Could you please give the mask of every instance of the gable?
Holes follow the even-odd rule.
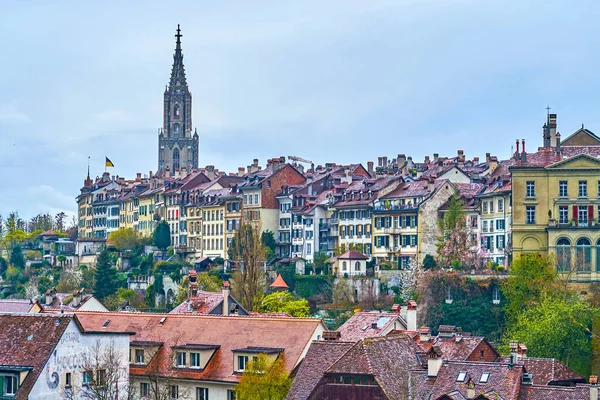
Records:
[[[457,167],[453,167],[439,176],[436,180],[440,180],[447,179],[453,183],[470,183],[470,179],[469,176],[465,174],[462,170]]]
[[[590,131],[584,128],[581,128],[563,141],[562,140],[561,146],[579,146],[600,145],[600,138]]]
[[[572,157],[566,159],[545,168],[549,169],[557,170],[562,169],[600,169],[600,159],[590,156],[586,154],[579,154],[579,155]]]

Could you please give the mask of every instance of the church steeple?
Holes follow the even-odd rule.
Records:
[[[192,96],[188,87],[185,72],[181,42],[182,35],[180,25],[178,25],[175,37],[176,43],[169,83],[165,88],[163,96],[163,127],[159,134],[158,171],[168,168],[174,172],[185,168],[187,172],[198,167],[199,138],[192,130]]]
[[[176,45],[171,75],[169,86],[169,90],[175,87],[185,87],[187,90],[187,85],[184,66],[183,61],[183,56],[181,44],[181,37],[183,36],[181,33],[180,25],[178,24],[176,36]]]

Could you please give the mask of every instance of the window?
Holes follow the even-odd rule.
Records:
[[[559,272],[569,271],[571,263],[571,241],[567,238],[563,237],[558,239],[556,244],[557,264],[557,268]]]
[[[536,213],[535,206],[526,206],[526,224],[535,224],[536,222]]]
[[[459,374],[456,380],[458,382],[464,382],[466,379],[467,372],[459,372]]]
[[[140,382],[140,393],[141,397],[149,397],[150,395],[150,384],[146,382],[142,382],[141,384]]]
[[[579,189],[578,196],[581,197],[587,197],[587,181],[579,181]]]
[[[503,212],[504,210],[504,203],[503,199],[498,199],[498,212]]]
[[[559,224],[567,224],[568,222],[568,206],[559,206]]]
[[[248,362],[248,356],[239,356],[237,357],[238,361],[238,371],[244,371]]]
[[[578,224],[582,226],[586,226],[588,223],[588,208],[584,206],[585,207],[579,207],[578,210]]]
[[[576,245],[576,258],[577,270],[580,272],[591,272],[591,243],[589,239],[584,237],[577,240]]]
[[[186,353],[184,352],[177,352],[176,355],[176,366],[179,367],[185,367],[186,365]]]
[[[496,220],[496,229],[497,231],[506,229],[505,228],[505,223],[504,219],[498,219],[500,220]]]
[[[488,204],[487,202],[483,202],[483,213],[488,213]]]
[[[175,123],[173,126],[173,135],[176,139],[179,135],[179,130],[180,126],[179,123]]]
[[[259,196],[258,194],[254,194],[254,202],[255,204],[259,204]]]
[[[227,400],[236,400],[236,392],[233,390],[228,390],[227,393]]]
[[[480,350],[480,360],[484,360],[485,358],[485,354],[484,350]]]
[[[173,151],[173,171],[174,171],[180,167],[180,153],[178,149],[176,147]]]
[[[596,244],[596,271],[599,272],[600,272],[600,239],[599,239]]]
[[[200,353],[196,353],[192,352],[191,354],[190,352],[190,367],[193,368],[200,368]]]
[[[535,197],[535,182],[533,181],[527,181],[526,184],[526,197],[530,198]]]
[[[358,261],[356,261],[355,266],[355,271],[359,271],[361,270],[360,266],[360,262]]]
[[[208,394],[208,388],[198,387],[196,389],[196,400],[207,400],[209,399]]]
[[[67,372],[65,378],[65,385],[66,387],[70,387],[72,384],[72,374],[69,372]]]
[[[503,250],[505,246],[505,237],[502,235],[497,235],[496,238],[496,245],[499,250]]]
[[[93,379],[93,375],[92,371],[86,370],[88,371],[83,371],[83,375],[82,380],[84,385],[89,384],[91,383]]]
[[[176,385],[171,385],[170,388],[170,398],[173,399],[178,399],[179,397],[178,390],[178,386]]]
[[[494,211],[494,202],[492,201],[490,201],[489,205],[490,213],[493,213]]]
[[[568,185],[567,181],[560,181],[559,184],[559,197],[568,197]]]
[[[18,388],[18,381],[16,376],[4,376],[4,388],[0,388],[1,389],[3,389],[5,395],[16,395]]]
[[[342,263],[342,269],[343,271],[347,271],[347,263],[348,262],[344,261]]]
[[[307,243],[306,246],[306,251],[307,255],[311,255],[312,253],[312,247],[311,243]]]
[[[490,373],[485,372],[481,375],[480,379],[480,383],[487,383],[489,379]]]
[[[144,350],[138,349],[136,349],[135,352],[135,363],[138,364],[144,364]]]
[[[103,385],[105,383],[106,379],[106,370],[102,369],[98,370],[97,371],[97,382],[99,385]]]
[[[482,224],[482,232],[488,232],[488,221],[483,221]]]

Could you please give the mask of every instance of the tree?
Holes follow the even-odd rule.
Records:
[[[347,245],[343,243],[337,247],[333,250],[334,256],[338,256],[342,255],[348,251],[358,251],[362,252],[363,250],[363,245],[361,244],[355,243],[351,243]]]
[[[64,267],[64,263],[65,263],[67,259],[65,255],[59,255],[58,257],[57,255],[57,260],[60,264],[63,269]]]
[[[557,277],[557,273],[552,259],[541,255],[537,253],[527,253],[521,255],[512,262],[509,275],[502,287],[502,292],[507,301],[506,312],[509,323],[515,321],[518,316],[524,309],[533,306],[543,295],[555,295],[562,292]]]
[[[273,231],[265,230],[267,231],[262,232],[261,236],[261,240],[262,244],[266,247],[266,253],[265,255],[267,259],[271,259],[275,254],[276,246],[276,242]]]
[[[329,257],[326,252],[320,251],[314,254],[313,263],[313,273],[316,274],[317,270],[321,270],[324,274],[328,274],[326,261],[330,258]]]
[[[466,222],[466,218],[463,208],[463,202],[456,192],[450,199],[447,211],[442,219],[438,220],[439,229],[441,233],[438,239],[437,248],[438,255],[437,264],[446,267],[452,266],[456,268],[475,267],[481,267],[483,260],[483,253],[478,243],[472,237],[472,233]]]
[[[19,269],[22,270],[25,268],[25,259],[22,251],[22,247],[17,243],[12,248],[10,259],[10,264]]]
[[[90,381],[85,385],[78,380],[74,382],[81,385],[73,385],[69,387],[62,386],[62,397],[68,400],[82,399],[89,400],[121,400],[139,398],[135,392],[134,386],[122,378],[128,373],[127,354],[120,351],[115,345],[114,340],[107,342],[98,339],[88,352],[83,354],[79,362],[83,370],[90,375]]]
[[[264,292],[265,281],[263,264],[265,260],[266,252],[266,248],[262,242],[259,228],[255,227],[251,224],[243,224],[235,234],[230,251],[237,270],[232,277],[232,293],[245,309],[254,311],[260,308],[260,302]]]
[[[197,279],[198,289],[201,290],[211,292],[220,292],[222,285],[222,281],[219,277],[214,275],[210,275],[206,272],[202,272],[197,274]],[[186,275],[181,281],[179,286],[176,300],[178,304],[182,303],[184,301],[188,298],[189,280]]]
[[[5,277],[5,274],[8,267],[8,264],[6,260],[2,257],[0,257],[0,277],[3,278]]]
[[[287,291],[275,292],[265,296],[262,300],[262,311],[275,313],[278,312],[283,312],[295,317],[305,317],[309,316],[310,307],[308,301],[305,299],[296,299],[293,294]]]
[[[589,367],[591,363],[592,329],[592,322],[598,311],[589,305],[582,302],[572,296],[567,297],[544,295],[534,306],[523,309],[515,321],[508,330],[503,341],[505,352],[510,341],[516,340],[527,345],[528,355],[536,357],[557,358],[568,366],[585,375],[589,374]]]
[[[352,280],[347,278],[341,278],[336,281],[333,290],[333,295],[332,293],[334,307],[338,309],[346,307],[354,303],[354,296],[352,284]]]
[[[65,230],[65,221],[67,216],[65,212],[61,212],[56,214],[55,219],[55,224],[56,230],[60,232],[64,232]]]
[[[118,251],[122,252],[126,250],[131,250],[137,247],[139,242],[139,234],[134,229],[130,228],[121,228],[109,234],[108,240],[114,244]]]
[[[154,245],[163,251],[167,249],[171,244],[170,228],[167,222],[163,220],[157,226],[155,230],[153,235]]]
[[[293,381],[285,370],[282,356],[271,362],[265,354],[259,354],[256,358],[249,362],[236,388],[236,399],[241,400],[281,400],[285,399]]]
[[[37,289],[40,296],[43,296],[46,292],[48,290],[52,288],[53,287],[53,283],[52,282],[49,278],[45,277],[40,277],[38,280],[37,285]]]
[[[114,294],[117,291],[118,287],[117,271],[113,266],[108,250],[103,250],[99,255],[97,261],[95,275],[94,295],[101,300],[107,296]]]
[[[437,264],[434,257],[430,254],[426,254],[423,260],[423,267],[425,270],[432,269],[437,267]]]

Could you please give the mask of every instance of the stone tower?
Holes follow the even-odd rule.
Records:
[[[198,168],[199,139],[196,129],[192,135],[192,97],[187,84],[182,55],[180,26],[178,25],[176,37],[176,46],[170,80],[168,85],[165,89],[164,95],[163,126],[159,131],[158,150],[158,171],[164,171],[168,168],[171,173],[186,168],[188,173],[194,168]]]

